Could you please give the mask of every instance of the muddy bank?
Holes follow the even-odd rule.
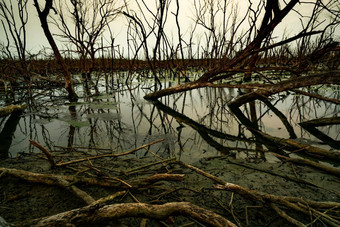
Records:
[[[228,191],[215,189],[216,182],[180,164],[173,159],[159,163],[159,159],[155,157],[137,159],[132,157],[117,158],[107,157],[51,169],[49,162],[39,154],[27,154],[16,159],[8,159],[0,161],[0,166],[11,169],[18,169],[37,173],[96,178],[105,180],[109,177],[120,180],[128,184],[161,173],[184,174],[184,179],[180,181],[159,181],[152,184],[131,188],[127,188],[124,184],[108,187],[82,184],[78,182],[71,182],[96,200],[118,192],[124,191],[123,195],[114,199],[109,204],[136,202],[154,204],[164,204],[168,202],[189,202],[218,214],[238,225],[247,226],[290,226],[291,224],[278,215],[267,203],[246,199],[238,194]],[[270,163],[266,162],[254,163],[249,163],[244,160],[223,156],[200,160],[192,165],[224,181],[242,186],[246,188],[281,196],[292,196],[315,201],[340,201],[340,182],[338,177],[307,167],[294,165],[290,163]],[[87,205],[73,194],[61,187],[29,182],[12,177],[4,173],[0,179],[0,215],[9,223],[21,224],[31,219],[49,216]],[[145,220],[141,218],[125,218],[120,221],[127,226],[140,225],[141,222],[146,222],[147,226],[197,226],[202,226],[194,220],[186,217],[176,217],[165,220]],[[306,224],[314,222],[313,226],[322,226],[322,222],[316,220],[312,217],[282,207],[290,216]]]

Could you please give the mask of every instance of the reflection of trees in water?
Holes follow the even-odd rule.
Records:
[[[304,128],[304,129],[314,136],[332,147],[336,149],[340,149],[340,141],[337,141],[339,134],[339,132],[335,139],[332,138],[318,129],[316,128],[320,126],[324,126],[339,125],[340,123],[340,117],[332,117],[330,118],[320,118],[313,120],[298,123]]]
[[[242,106],[242,110],[238,109],[233,111],[242,124],[248,128],[258,130],[266,128],[266,125],[262,122],[262,118],[266,115],[273,114],[281,121],[291,139],[297,139],[295,131],[301,119],[309,119],[314,116],[323,117],[334,113],[334,104],[321,100],[309,97],[292,97],[293,102],[288,109],[283,109],[284,113],[275,105],[281,102],[289,101],[290,96],[284,95],[277,95],[273,103],[264,97],[257,101],[252,101]],[[224,89],[222,93],[218,93],[216,89],[198,89],[199,102],[193,97],[189,91],[189,99],[192,104],[190,107],[192,116],[199,120],[195,121],[175,110],[181,109],[177,102],[174,104],[172,109],[158,102],[154,103],[158,108],[171,115],[179,121],[191,127],[210,145],[220,151],[229,151],[237,148],[222,146],[229,139],[225,138],[217,142],[210,136],[211,128],[216,129],[218,133],[223,134],[224,129],[229,126],[231,121],[235,116],[225,107],[230,100],[221,98],[226,94]],[[266,143],[268,148],[277,150],[278,144],[263,137],[261,134],[253,133],[256,139],[253,151],[258,154],[264,159],[262,143]],[[329,142],[327,143],[336,148],[338,144],[333,145]],[[207,112],[203,111],[199,113],[201,109],[209,111]],[[302,106],[299,99],[304,101]],[[322,137],[318,137],[322,140],[326,142]],[[242,146],[240,146],[238,150],[242,150]],[[247,142],[243,144],[247,147]],[[259,111],[259,116],[256,115]],[[183,102],[185,104],[185,97]],[[307,138],[311,136],[309,134]]]
[[[339,105],[310,97],[302,96],[297,95],[292,98],[292,103],[289,109],[289,114],[290,118],[296,125],[302,122],[308,121],[309,120],[330,117],[338,115],[340,110]],[[301,127],[300,133],[300,137],[314,140],[314,138],[308,130],[303,130]],[[332,127],[338,128],[340,125],[335,125],[331,126],[327,126],[322,128],[322,132],[329,135],[333,133],[332,131]],[[338,92],[333,92],[334,96],[331,98],[340,98],[336,96]],[[338,138],[339,136],[339,132],[338,135],[334,135]]]
[[[13,112],[7,120],[2,129],[0,133],[0,159],[5,159],[9,157],[8,155],[8,151],[12,143],[13,137],[20,119],[22,112],[23,111],[15,111],[17,112]]]
[[[242,151],[247,157],[264,158],[262,145],[264,141],[247,129],[247,124],[258,130],[265,130],[272,125],[267,122],[279,119],[286,130],[290,138],[302,137],[310,139],[311,135],[306,131],[299,128],[298,123],[306,120],[334,116],[334,104],[306,96],[289,96],[285,93],[273,96],[271,101],[265,98],[251,102],[242,106],[239,110],[249,122],[240,121],[238,113],[234,114],[229,110],[228,103],[247,90],[242,90],[222,88],[204,88],[170,96],[163,97],[161,102],[148,103],[140,98],[145,94],[139,85],[132,85],[136,87],[120,84],[120,89],[104,97],[87,97],[84,104],[70,105],[64,114],[75,120],[84,120],[88,123],[88,127],[76,127],[71,125],[60,131],[59,139],[51,138],[50,131],[50,126],[37,123],[38,120],[54,118],[53,114],[60,114],[60,110],[47,110],[51,107],[59,106],[63,110],[64,102],[57,90],[52,92],[40,91],[30,101],[30,114],[18,123],[20,131],[30,139],[37,141],[52,150],[54,145],[110,148],[115,151],[127,150],[160,138],[167,138],[162,146],[154,146],[155,152],[167,156],[171,155],[175,152],[189,150],[199,153],[212,147],[216,150],[226,152],[235,151]],[[116,108],[99,106],[103,103],[112,103]],[[321,131],[327,135],[331,127],[325,130]],[[99,104],[95,108],[93,104]]]
[[[285,151],[292,151],[298,154],[304,153],[305,154],[311,154],[320,156],[329,160],[339,160],[339,156],[337,152],[335,152],[317,147],[312,146],[310,142],[308,143],[301,142],[297,140],[287,139],[276,137],[262,131],[258,129],[254,123],[249,118],[248,119],[240,109],[240,107],[245,105],[253,100],[252,96],[247,94],[247,95],[240,97],[236,100],[229,104],[229,106],[232,111],[245,126],[260,140],[264,142],[267,147],[269,151],[279,152],[289,156],[289,153],[285,153]],[[299,102],[295,102],[296,106],[294,106],[294,101],[291,108],[297,108],[299,114],[304,113],[308,113],[307,118],[314,115],[319,115],[319,118],[314,120],[300,123],[308,131],[313,135],[313,129],[316,136],[319,132],[312,127],[312,130],[308,130],[307,127],[314,126],[332,125],[339,124],[340,122],[338,117],[326,118],[320,118],[320,113],[323,113],[324,116],[328,114],[329,108],[322,108],[320,103],[326,102],[324,101],[318,100],[315,103],[311,98],[306,101],[304,99],[304,106],[299,105]],[[336,148],[340,145],[338,141],[334,141],[329,137],[325,135],[318,135],[317,138],[328,144],[332,147]],[[292,127],[283,122],[288,130]],[[276,114],[280,117],[281,114],[276,113],[278,110],[272,112]],[[298,119],[302,119],[302,116],[299,115],[298,114]],[[265,99],[265,97],[258,98],[261,100]]]
[[[256,141],[245,136],[244,132],[228,109],[226,104],[230,101],[232,92],[228,91],[225,89],[200,89],[199,92],[198,98],[190,92],[181,94],[182,99],[177,98],[177,102],[171,104],[172,108],[160,102],[154,102],[158,109],[172,116],[180,125],[178,128],[178,145],[183,144],[180,140],[180,134],[184,125],[193,129],[194,135],[189,136],[194,139],[195,144],[202,139],[209,145],[219,151],[228,154],[232,151],[245,151],[247,156],[250,156],[249,151],[254,152],[256,157],[261,149],[261,144],[255,145],[255,149],[250,149]],[[228,128],[234,127],[239,130],[236,136],[226,132],[235,131]],[[185,106],[188,101],[191,105],[189,107]],[[178,103],[180,99],[182,102]]]

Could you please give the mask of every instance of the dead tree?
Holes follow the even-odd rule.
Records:
[[[102,1],[98,0],[92,1],[74,0],[69,1],[71,2],[59,1],[57,10],[58,14],[58,19],[54,18],[54,24],[58,27],[61,32],[61,37],[63,40],[72,44],[72,51],[79,56],[81,66],[80,67],[86,85],[89,83],[93,84],[91,77],[92,72],[95,70],[95,64],[96,56],[101,49],[102,51],[103,46],[98,45],[98,42],[107,28],[114,20],[118,15],[122,7],[117,5],[117,1],[107,0]],[[97,94],[99,90],[94,86]]]
[[[145,99],[156,99],[168,95],[193,89],[216,85],[213,83],[230,77],[241,69],[243,70],[247,69],[251,72],[254,63],[250,63],[256,60],[258,54],[271,49],[278,47],[305,37],[309,37],[316,34],[322,34],[326,30],[320,31],[316,31],[316,18],[319,14],[315,13],[323,10],[320,4],[316,3],[311,15],[312,15],[310,21],[301,32],[294,36],[270,45],[268,43],[274,30],[288,14],[294,10],[294,8],[299,1],[297,0],[289,0],[283,7],[279,8],[278,1],[267,0],[264,9],[265,11],[259,29],[256,28],[256,22],[258,19],[259,13],[257,13],[251,28],[254,32],[248,35],[249,39],[246,43],[248,44],[231,58],[225,58],[221,60],[222,64],[217,65],[203,74],[200,78],[193,82],[160,90],[146,95]]]
[[[70,101],[74,101],[77,100],[77,96],[74,90],[70,72],[69,71],[67,66],[64,61],[63,57],[61,55],[57,45],[51,32],[47,20],[49,14],[51,10],[56,11],[53,7],[53,0],[46,0],[45,3],[43,10],[40,7],[37,0],[34,0],[34,5],[38,13],[39,18],[45,35],[51,47],[59,65],[61,66],[63,75],[65,80],[65,87],[68,93],[68,99],[69,97]]]
[[[27,47],[26,43],[27,39],[26,29],[28,20],[28,16],[27,5],[28,0],[18,1],[20,0],[12,1],[8,1],[0,0],[0,15],[3,32],[6,41],[5,48],[3,48],[3,54],[9,59],[13,60],[18,59],[19,61],[19,67],[16,65],[14,65],[14,70],[18,70],[18,73],[22,75],[26,81],[30,80],[28,69],[29,65],[27,59]]]
[[[137,6],[141,15],[134,13],[127,8],[124,14],[130,22],[133,22],[134,27],[134,31],[137,33],[140,40],[140,43],[135,54],[134,59],[138,56],[138,51],[143,47],[145,54],[146,59],[152,72],[153,76],[155,80],[155,86],[159,85],[160,87],[162,86],[156,70],[157,64],[156,66],[157,61],[161,60],[161,52],[166,50],[168,48],[172,49],[166,36],[164,32],[164,27],[168,17],[169,5],[171,1],[167,0],[156,0],[156,9],[153,11],[151,7],[149,6],[145,0],[139,1],[136,0],[135,3]],[[154,44],[150,45],[150,41],[149,41],[151,37],[155,39]],[[152,55],[150,57],[150,50],[152,51]],[[162,45],[165,46],[162,51]]]

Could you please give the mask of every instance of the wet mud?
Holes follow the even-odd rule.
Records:
[[[26,154],[14,159],[0,160],[0,167],[19,169],[37,173],[44,173],[60,175],[73,175],[99,177],[104,174],[117,177],[127,182],[136,179],[141,179],[157,173],[178,173],[185,174],[184,180],[180,182],[172,182],[164,181],[139,189],[133,189],[121,197],[116,199],[111,203],[142,202],[153,204],[160,204],[177,201],[187,201],[221,215],[234,223],[244,226],[291,226],[291,224],[281,218],[266,204],[246,199],[235,193],[213,189],[215,182],[172,161],[145,167],[145,165],[158,161],[153,157],[138,159],[132,157],[118,158],[106,158],[93,160],[92,164],[102,171],[101,173],[89,169],[88,163],[83,163],[76,166],[68,166],[51,169],[48,161],[38,154]],[[271,163],[265,162],[251,163],[243,159],[237,159],[226,156],[215,157],[202,159],[192,165],[201,169],[227,182],[237,184],[244,187],[276,195],[289,196],[294,196],[317,201],[340,201],[340,182],[337,177],[308,167],[294,165],[290,163]],[[19,224],[28,220],[52,215],[87,205],[64,189],[54,186],[32,183],[3,175],[0,179],[0,215],[9,223]],[[191,219],[184,217],[177,217],[171,220],[147,220],[147,226],[202,226]],[[95,199],[101,198],[122,190],[122,188],[99,187],[76,184]],[[128,226],[140,225],[142,218],[128,218],[121,220],[121,224]],[[291,216],[305,223],[313,223],[306,215],[287,211]],[[298,179],[306,182],[297,182],[291,179]],[[113,223],[105,223],[110,226],[117,226]],[[322,226],[319,222],[312,226]]]

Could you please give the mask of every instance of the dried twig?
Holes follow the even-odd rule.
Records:
[[[56,167],[56,164],[53,157],[49,151],[43,146],[37,142],[33,140],[29,140],[30,143],[34,146],[41,150],[46,156],[52,168]]]
[[[150,146],[157,143],[164,141],[164,139],[161,139],[147,144],[139,147],[135,149],[125,152],[124,152],[117,154],[104,154],[90,157],[86,157],[81,159],[73,160],[66,162],[56,163],[56,166],[63,166],[76,163],[82,162],[94,159],[102,158],[107,157],[116,157],[123,156],[127,155],[144,148],[145,147]]]
[[[275,205],[276,204],[270,203],[271,208],[280,216],[285,219],[289,222],[297,226],[301,227],[305,227],[306,225],[300,222],[286,214],[286,212],[285,212]]]

